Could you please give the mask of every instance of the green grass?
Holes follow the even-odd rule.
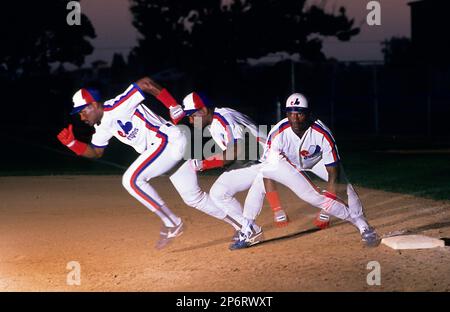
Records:
[[[353,153],[345,153],[343,158],[346,175],[352,183],[365,187],[395,192],[408,194],[440,200],[450,200],[450,154],[400,154],[380,152],[355,152]]]

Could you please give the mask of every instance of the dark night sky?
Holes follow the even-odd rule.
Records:
[[[379,0],[382,12],[382,26],[367,26],[366,21],[367,10],[366,6],[369,0],[328,0],[326,6],[327,10],[332,10],[342,5],[346,7],[348,16],[355,18],[355,24],[361,27],[361,33],[346,44],[333,39],[324,40],[324,51],[327,56],[331,56],[341,60],[382,60],[380,41],[393,36],[410,36],[410,13],[408,4],[409,0]],[[95,60],[102,59],[109,62],[114,52],[119,52],[126,56],[131,48],[136,45],[138,34],[131,23],[131,17],[128,0],[85,0],[81,2],[82,12],[88,16],[96,29],[97,37],[93,42],[95,52],[86,59],[86,66]],[[307,3],[320,3],[324,0],[311,0]]]

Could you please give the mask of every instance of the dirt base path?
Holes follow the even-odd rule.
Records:
[[[323,231],[310,231],[316,210],[297,199],[294,194],[285,188],[280,189],[282,200],[292,222],[284,229],[273,228],[271,210],[265,206],[257,222],[263,226],[267,242],[245,250],[229,251],[228,246],[233,232],[230,226],[186,206],[175,191],[167,177],[155,179],[154,185],[173,210],[182,217],[186,225],[186,231],[162,252],[154,249],[161,224],[158,218],[135,200],[121,187],[121,176],[54,176],[50,177],[12,177],[0,178],[0,290],[5,291],[450,291],[450,247],[398,252],[383,245],[371,249],[361,246],[359,234],[351,225],[335,220],[332,227]],[[381,234],[397,230],[406,229],[434,237],[450,237],[450,202],[428,200],[412,196],[359,188],[368,219]],[[371,261],[379,261],[381,268],[381,286],[367,285],[367,264]],[[70,268],[66,266],[71,260],[80,263],[81,285],[69,286],[66,282]],[[207,190],[216,177],[201,177],[201,184]],[[245,194],[239,194],[242,203]]]

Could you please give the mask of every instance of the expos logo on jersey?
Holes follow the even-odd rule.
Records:
[[[300,154],[303,158],[304,159],[308,159],[316,157],[320,155],[321,154],[321,150],[320,146],[316,145],[309,145],[311,146],[307,149],[309,150],[302,150],[301,149]]]
[[[134,138],[135,137],[138,130],[136,127],[132,132],[131,130],[133,129],[133,125],[131,121],[129,121],[124,123],[120,120],[116,121],[123,131],[118,130],[118,135],[122,137],[126,138],[130,140]],[[131,131],[131,135],[130,133]]]
[[[320,161],[320,160],[322,156],[321,147],[317,145],[310,145],[308,149],[306,150],[301,150],[299,154],[300,154],[301,161],[303,169],[304,168],[311,168]]]

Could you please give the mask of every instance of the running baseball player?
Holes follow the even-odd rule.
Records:
[[[193,91],[183,99],[184,111],[190,123],[199,128],[209,127],[212,138],[222,151],[204,160],[192,159],[185,162],[170,178],[187,205],[203,210],[210,206],[217,206],[230,216],[234,216],[232,224],[236,231],[233,239],[238,239],[237,233],[241,229],[243,218],[242,214],[243,208],[233,195],[237,193],[248,189],[259,171],[260,162],[247,162],[243,168],[228,171],[220,175],[211,188],[209,195],[200,189],[197,178],[197,172],[226,166],[232,163],[245,152],[244,143],[246,132],[250,133],[263,145],[267,138],[248,117],[230,108],[212,108],[203,97]],[[270,180],[266,182],[266,188],[271,196],[268,201],[274,212],[274,221],[277,226],[284,226],[288,223],[287,215],[281,207],[275,186]]]
[[[319,120],[313,118],[306,99],[302,94],[294,93],[286,101],[286,118],[282,120],[271,130],[266,146],[266,159],[261,167],[260,172],[251,187],[245,201],[244,210],[244,223],[239,236],[239,240],[230,245],[230,250],[245,248],[262,241],[262,229],[254,222],[261,210],[265,192],[263,179],[266,178],[274,180],[290,188],[298,197],[312,205],[321,209],[326,213],[350,222],[359,229],[363,242],[368,246],[377,246],[380,240],[376,232],[367,222],[364,216],[361,201],[350,183],[345,180],[346,203],[337,194],[339,184],[338,182],[342,172],[340,159],[335,141],[329,129]],[[305,168],[312,171],[327,182],[326,190],[322,190],[314,184],[305,173]]]
[[[184,113],[181,107],[166,89],[161,87],[147,76],[130,85],[121,95],[102,103],[99,98],[97,91],[89,89],[79,89],[73,97],[73,109],[71,114],[79,114],[82,121],[95,128],[91,143],[87,144],[76,139],[71,125],[61,131],[56,137],[66,146],[78,155],[89,158],[101,158],[112,136],[116,138],[123,143],[132,146],[140,155],[126,171],[122,179],[122,184],[129,193],[161,219],[164,224],[160,233],[160,238],[156,245],[157,250],[163,248],[174,238],[182,234],[183,230],[183,222],[176,214],[172,212],[149,182],[152,178],[162,175],[173,167],[181,160],[184,154],[186,143],[186,137],[175,124],[183,117]],[[143,105],[145,97],[144,92],[151,94],[159,100],[170,110],[173,123],[168,122]]]

